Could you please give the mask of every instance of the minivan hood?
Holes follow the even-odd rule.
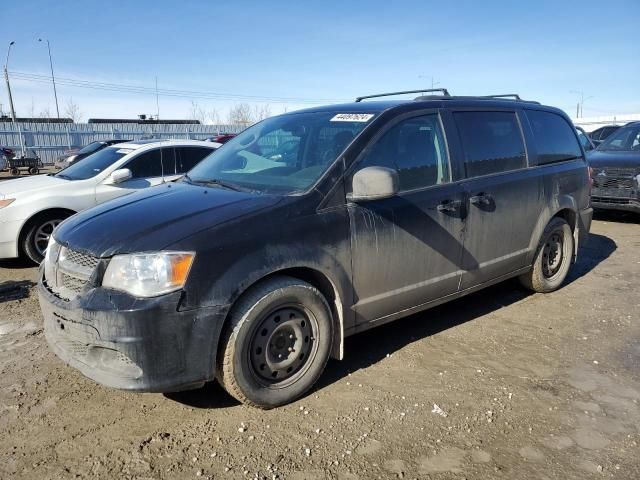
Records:
[[[99,257],[108,257],[118,254],[161,250],[182,239],[230,220],[235,220],[278,203],[282,197],[233,191],[215,187],[210,188],[182,183],[171,183],[147,189],[103,204],[70,217],[58,227],[54,235],[56,241],[73,249]]]
[[[591,167],[616,167],[620,168],[635,167],[640,167],[640,152],[630,151],[604,151],[597,150],[592,152],[587,158],[588,162]]]
[[[47,175],[36,175],[34,176],[26,177],[3,181],[0,182],[0,198],[4,197],[9,198],[15,197],[15,195],[29,194],[34,192],[64,185],[69,185],[71,181]]]

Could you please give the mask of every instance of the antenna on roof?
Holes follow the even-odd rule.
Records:
[[[440,92],[444,96],[449,97],[450,95],[446,88],[438,88],[434,89],[433,88],[429,89],[423,89],[419,90],[403,91],[386,93],[357,97],[354,102],[360,102],[365,99],[375,98],[388,96],[392,96],[404,94],[424,93],[435,92]]]

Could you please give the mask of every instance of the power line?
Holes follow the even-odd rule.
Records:
[[[312,104],[333,103],[344,101],[344,99],[314,99],[298,97],[288,97],[266,96],[213,92],[169,89],[157,89],[153,87],[148,87],[115,83],[100,82],[61,77],[56,77],[56,84],[81,88],[127,93],[156,95],[168,97],[191,98],[217,100],[256,101],[282,103]],[[10,71],[12,78],[25,81],[39,83],[50,83],[51,79],[49,76],[31,73]]]

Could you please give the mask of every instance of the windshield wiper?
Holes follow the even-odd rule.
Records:
[[[186,175],[188,182],[193,184],[209,186],[213,185],[218,186],[231,190],[240,192],[245,190],[237,185],[232,183],[217,179],[192,179]]]

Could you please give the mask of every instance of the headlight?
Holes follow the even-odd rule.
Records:
[[[187,279],[195,254],[191,252],[157,252],[159,253],[117,255],[112,258],[105,272],[102,282],[103,287],[124,291],[139,297],[154,297],[177,290],[183,287]]]
[[[0,202],[0,208],[3,208],[9,205],[15,201],[15,199],[13,198],[9,198],[7,199],[1,199]]]

